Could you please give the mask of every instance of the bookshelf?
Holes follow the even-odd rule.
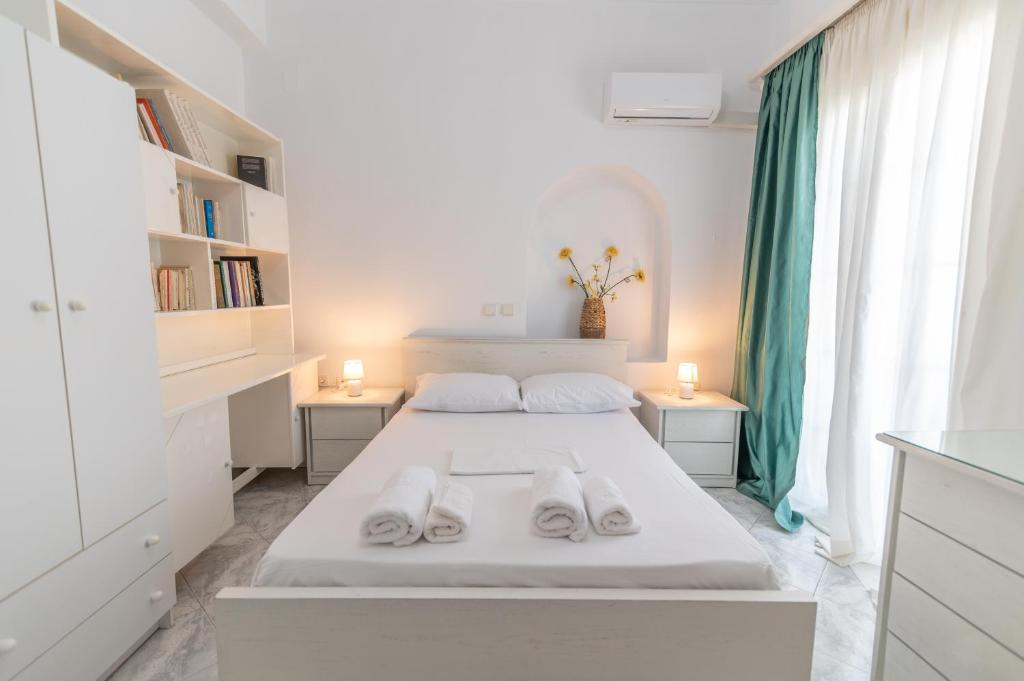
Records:
[[[162,372],[180,366],[201,367],[206,360],[213,366],[234,352],[254,350],[259,354],[291,355],[294,351],[287,210],[284,188],[284,154],[281,140],[95,21],[69,3],[59,1],[54,5],[60,46],[132,86],[138,91],[167,91],[186,101],[204,142],[210,165],[145,140],[138,141],[146,215],[145,225],[140,225],[148,240],[150,259],[155,268],[188,267],[192,272],[194,308],[155,312],[159,360]],[[263,306],[219,307],[213,263],[221,258],[256,257],[263,292]],[[215,238],[186,231],[182,218],[183,186],[200,199],[198,230],[193,222],[192,231],[204,231],[201,199],[216,202],[218,212]],[[250,184],[237,177],[236,155],[260,156],[267,160],[268,190]]]

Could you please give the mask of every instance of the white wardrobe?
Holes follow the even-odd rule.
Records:
[[[0,279],[3,332],[0,336],[0,609],[0,680],[86,681],[101,678],[166,616],[175,600],[166,507],[166,482],[155,337],[144,221],[133,89],[0,17],[0,219],[5,249]]]

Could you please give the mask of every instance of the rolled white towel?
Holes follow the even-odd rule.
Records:
[[[638,533],[641,528],[639,521],[633,512],[620,489],[609,477],[597,476],[583,482],[583,494],[587,511],[597,533],[601,535],[620,535]]]
[[[586,511],[581,487],[578,480],[567,466],[539,467],[534,474],[531,496],[531,512],[533,529],[540,536],[554,538],[567,537],[576,542],[582,541],[587,534],[588,524]]]
[[[360,535],[370,543],[391,543],[398,547],[412,544],[422,536],[424,524],[437,482],[436,474],[432,469],[420,466],[407,466],[395,473],[385,484],[362,521],[360,528]]]
[[[427,541],[433,543],[442,543],[459,541],[463,538],[471,520],[473,501],[472,491],[465,485],[451,481],[444,482],[428,511],[424,529],[424,536]]]

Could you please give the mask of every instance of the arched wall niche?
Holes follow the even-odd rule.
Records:
[[[611,275],[613,281],[641,265],[649,276],[646,283],[632,283],[618,287],[618,300],[613,303],[606,299],[608,338],[624,338],[630,341],[629,360],[635,362],[658,362],[666,360],[670,281],[671,233],[667,207],[663,197],[648,179],[628,166],[600,164],[578,168],[556,182],[545,191],[538,202],[530,234],[528,256],[527,334],[531,337],[577,337],[579,314],[583,299],[582,290],[567,287],[568,264],[557,258],[560,247],[571,246],[578,267],[588,276],[593,262],[603,266],[602,255],[606,246],[615,245],[619,250]]]

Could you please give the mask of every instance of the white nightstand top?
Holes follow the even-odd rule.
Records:
[[[404,394],[404,388],[364,388],[362,395],[355,397],[348,396],[345,389],[328,388],[322,388],[315,394],[300,402],[297,407],[391,407],[401,400]]]
[[[667,395],[663,389],[649,389],[640,391],[641,396],[660,410],[711,410],[748,411],[748,407],[718,392],[702,390],[696,391],[693,399],[680,399],[677,394]]]

